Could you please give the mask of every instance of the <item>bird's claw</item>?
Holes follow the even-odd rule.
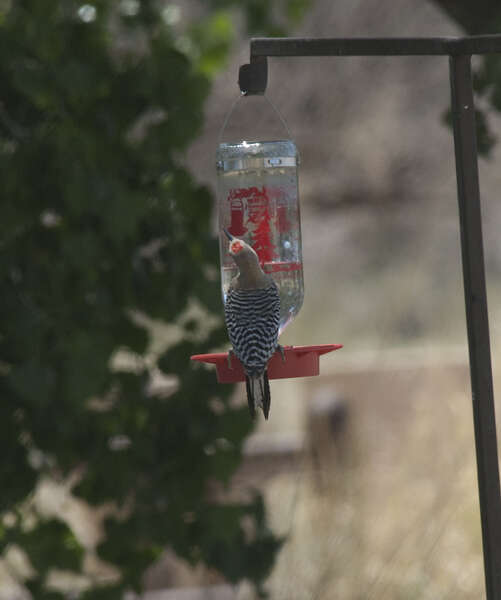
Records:
[[[277,349],[280,353],[282,360],[283,364],[284,363],[286,362],[285,355],[284,347],[282,345],[278,344],[277,345]]]
[[[229,369],[231,369],[233,368],[231,362],[233,354],[234,356],[234,351],[231,349],[230,349],[227,354],[227,364]]]

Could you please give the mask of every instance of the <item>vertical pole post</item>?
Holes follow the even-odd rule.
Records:
[[[451,95],[461,238],[462,257],[469,353],[478,480],[487,600],[501,600],[501,500],[495,414],[492,377],[482,232],[477,156],[475,117],[471,72],[471,57],[467,55],[450,56]]]

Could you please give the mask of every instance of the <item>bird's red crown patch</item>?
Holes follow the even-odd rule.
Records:
[[[230,250],[232,254],[237,254],[243,249],[243,245],[241,241],[239,240],[233,240],[230,245]]]

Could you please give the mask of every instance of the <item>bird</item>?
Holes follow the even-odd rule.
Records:
[[[252,247],[241,239],[234,237],[227,229],[222,228],[229,241],[229,253],[239,270],[238,274],[231,280],[227,294],[224,309],[227,330],[232,349],[228,354],[228,361],[231,368],[231,357],[234,353],[242,364],[245,372],[247,397],[250,414],[254,419],[258,407],[262,409],[265,419],[268,419],[271,401],[267,368],[269,360],[278,349],[281,353],[282,359],[285,360],[284,351],[278,340],[280,317],[280,296],[278,288],[271,275],[265,273],[260,265],[258,255]]]

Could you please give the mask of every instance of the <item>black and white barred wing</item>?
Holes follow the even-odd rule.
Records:
[[[235,353],[242,363],[248,373],[259,373],[265,369],[268,361],[275,351],[277,346],[280,317],[280,298],[276,284],[267,288],[246,290],[229,289],[225,306],[225,316],[229,337]]]

